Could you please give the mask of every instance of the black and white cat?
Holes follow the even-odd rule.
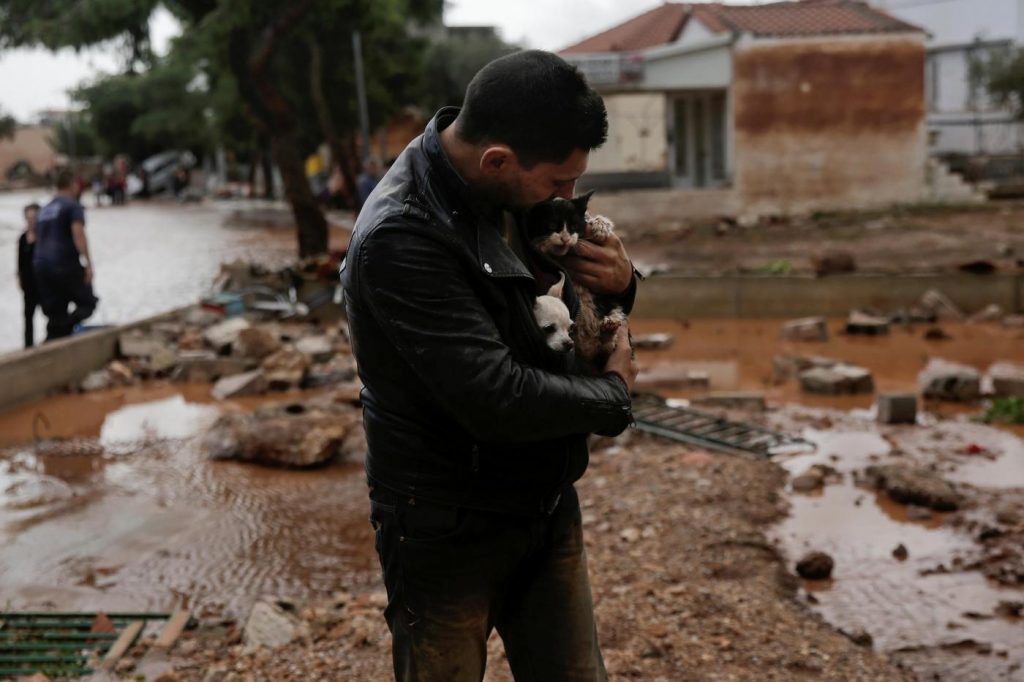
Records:
[[[612,221],[603,216],[587,213],[587,205],[593,191],[570,200],[557,198],[538,204],[528,213],[526,221],[526,238],[532,247],[546,256],[557,258],[567,255],[581,238],[602,245],[615,228]],[[626,322],[626,315],[614,298],[596,294],[574,280],[573,286],[580,303],[580,309],[571,336],[575,347],[578,365],[593,374],[601,373],[612,350],[615,331]],[[541,325],[539,316],[542,309],[535,306],[535,315]],[[551,326],[550,312],[545,319],[545,324]],[[549,301],[544,309],[549,311],[552,306]]]

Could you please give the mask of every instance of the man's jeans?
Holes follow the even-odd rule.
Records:
[[[483,678],[486,660],[486,642],[494,627],[502,638],[513,675],[518,682],[604,682],[607,678],[597,638],[577,494],[570,486],[551,515],[529,517],[506,515],[438,505],[403,497],[379,487],[370,489],[371,518],[389,600],[385,615],[392,637],[395,677],[402,682],[477,682]]]

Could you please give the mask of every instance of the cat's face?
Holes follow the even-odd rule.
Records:
[[[555,198],[538,204],[529,211],[526,221],[527,237],[531,244],[541,252],[551,256],[560,257],[570,252],[580,238],[585,234],[587,205],[593,191],[572,199]]]

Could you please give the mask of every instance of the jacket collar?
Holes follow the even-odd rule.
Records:
[[[533,276],[509,246],[504,237],[505,230],[518,229],[511,213],[474,200],[469,186],[452,165],[441,144],[440,133],[455,120],[460,109],[456,107],[446,107],[441,109],[427,125],[423,137],[423,149],[428,158],[433,174],[440,185],[439,190],[451,200],[450,218],[453,223],[468,220],[475,224],[477,237],[477,254],[481,270],[493,277],[524,277],[533,280]]]

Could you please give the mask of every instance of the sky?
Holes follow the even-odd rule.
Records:
[[[660,4],[663,0],[515,0],[499,2],[492,0],[447,0],[445,22],[450,25],[495,25],[505,40],[527,47],[556,50],[604,30]],[[78,53],[68,50],[55,54],[42,50],[16,50],[0,53],[0,110],[11,113],[22,122],[31,122],[38,111],[48,109],[65,109],[71,106],[68,90],[103,73],[115,72],[119,66],[115,46],[106,45]],[[150,26],[154,49],[160,54],[165,51],[171,38],[180,32],[180,27],[170,14],[162,10],[155,14]]]

